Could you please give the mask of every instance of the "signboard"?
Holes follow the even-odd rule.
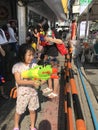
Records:
[[[80,0],[80,15],[82,13],[91,2],[93,0]]]
[[[89,3],[93,0],[80,0],[80,5],[84,5],[87,4],[85,5],[89,4],[91,4]]]

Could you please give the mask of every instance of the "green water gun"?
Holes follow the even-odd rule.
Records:
[[[37,80],[47,80],[51,78],[54,79],[58,79],[59,78],[57,74],[58,72],[57,68],[52,68],[51,65],[41,66],[43,65],[38,65],[33,68],[31,68],[27,70],[22,72],[21,74],[22,78],[27,78]]]

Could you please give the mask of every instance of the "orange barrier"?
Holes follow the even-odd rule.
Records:
[[[69,81],[69,73],[67,65],[68,67],[67,62],[67,60],[65,60],[65,65],[64,63],[65,67],[65,73],[66,77],[65,78],[66,82],[65,89],[65,94],[67,98],[65,102],[66,107],[65,105],[65,111],[67,111],[67,129],[70,130],[74,130],[73,116],[72,112],[73,114],[72,110],[71,99],[71,87]]]
[[[71,88],[73,100],[74,104],[73,103],[75,111],[76,113],[75,112],[76,118],[76,126],[77,130],[86,130],[86,127],[82,112],[79,99],[78,94],[78,92],[76,86],[76,82],[75,82],[73,73],[72,69],[68,69],[71,71],[69,71],[70,79]],[[81,124],[81,125],[80,126],[80,124]]]
[[[78,94],[75,81],[74,79],[70,79],[71,88],[72,94]]]
[[[67,113],[68,117],[67,115],[68,126],[68,130],[74,130],[73,116],[72,112],[71,99],[70,90],[71,92],[70,88],[70,84],[68,83],[66,83],[66,87],[67,99]]]
[[[76,119],[76,129],[79,130],[86,130],[86,127],[84,121],[82,119],[78,119],[77,121]]]
[[[74,111],[75,115],[76,125],[76,129],[79,130],[86,130],[86,127],[82,112],[82,110],[80,105],[79,96],[78,98],[78,93],[75,80],[74,77],[74,76],[73,72],[70,57],[71,59],[70,55],[67,55],[65,60],[67,61],[67,65],[66,70],[69,70],[67,71],[69,72],[66,71],[66,77],[70,77],[68,78],[69,80],[69,84],[70,82],[72,96],[73,102]],[[73,125],[72,122],[69,121],[71,120],[72,121],[71,117],[72,115],[72,108],[70,107],[69,106],[68,102],[70,102],[70,99],[68,99],[69,95],[68,94],[70,91],[70,87],[69,89],[68,84],[66,84],[67,91],[66,89],[67,93],[66,91],[67,95],[67,112],[69,115],[68,120],[70,123],[68,123],[69,128],[70,130],[73,129]],[[66,66],[66,61],[65,64]]]

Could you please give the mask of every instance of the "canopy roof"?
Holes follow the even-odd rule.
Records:
[[[62,21],[66,20],[66,16],[64,12],[63,6],[62,5],[61,0],[40,0],[37,2],[36,0],[34,1],[29,3],[28,5],[31,7],[32,11],[33,11],[47,18],[52,21],[55,19],[57,21],[58,20],[62,20]]]
[[[80,16],[79,19],[79,21],[86,21],[87,15],[90,17],[87,19],[94,21],[94,20],[98,20],[98,0],[92,0],[92,1],[83,12]]]
[[[44,0],[44,1],[55,14],[57,17],[57,19],[62,20],[66,20],[66,18],[63,7],[61,0]]]

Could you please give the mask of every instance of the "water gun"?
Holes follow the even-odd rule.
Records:
[[[39,33],[40,41],[40,45],[45,46],[47,45],[47,43],[44,39],[45,35],[45,33],[46,32],[42,31]]]
[[[27,78],[37,80],[41,81],[39,80],[47,80],[51,78],[54,79],[58,79],[59,78],[57,74],[58,72],[57,68],[52,68],[51,65],[41,66],[43,65],[39,65],[35,66],[35,67],[28,70],[22,72],[21,75],[23,78]]]
[[[3,76],[1,74],[0,77],[0,84],[3,83],[5,83],[5,80]]]

